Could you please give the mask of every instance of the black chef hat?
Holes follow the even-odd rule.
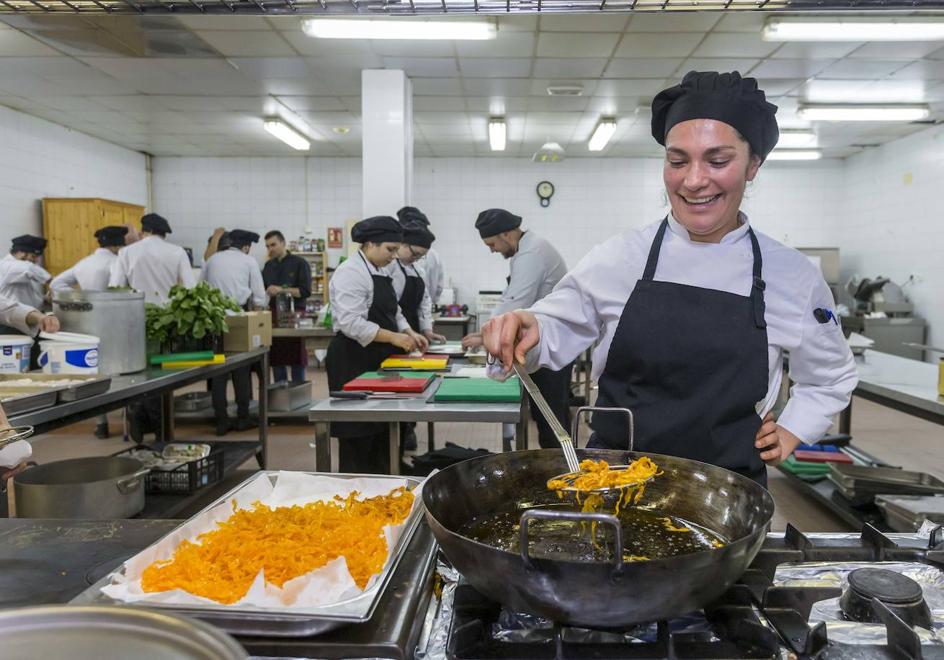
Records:
[[[417,208],[412,206],[405,206],[397,212],[397,217],[404,226],[409,223],[418,223],[428,227],[431,224],[426,215]]]
[[[122,246],[125,244],[125,236],[129,230],[127,226],[107,226],[97,230],[94,235],[98,241],[101,247]]]
[[[166,219],[158,214],[154,213],[149,213],[142,217],[141,222],[142,230],[151,233],[163,235],[172,233],[171,227]]]
[[[11,252],[22,252],[37,255],[42,255],[48,241],[44,238],[27,234],[16,237],[12,239]]]
[[[245,246],[250,245],[259,241],[260,235],[257,233],[239,229],[234,229],[229,232],[229,245],[236,248],[241,248]]]
[[[403,234],[400,224],[393,218],[389,216],[375,216],[360,221],[351,227],[351,239],[357,243],[365,243],[402,242]]]
[[[658,143],[664,146],[667,134],[674,125],[692,119],[711,119],[723,122],[735,128],[749,143],[753,152],[764,160],[777,143],[779,136],[778,124],[775,117],[777,106],[766,101],[764,92],[758,88],[756,78],[742,78],[738,71],[728,73],[691,71],[685,75],[681,84],[661,91],[652,101],[651,133]]]
[[[481,238],[485,239],[496,235],[519,227],[522,222],[522,218],[511,213],[503,209],[488,209],[479,214],[475,223],[475,226],[479,231]]]
[[[435,240],[435,236],[425,225],[414,221],[402,223],[403,231],[403,242],[410,245],[429,249]]]

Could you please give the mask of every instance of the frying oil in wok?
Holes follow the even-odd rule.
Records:
[[[720,535],[684,519],[636,507],[621,510],[618,516],[623,532],[623,561],[643,561],[649,559],[660,559],[702,551],[723,546],[726,542]],[[593,525],[569,521],[532,520],[529,524],[530,551],[531,556],[587,561],[612,561],[615,548],[612,529],[605,525]],[[485,544],[515,553],[519,552],[520,517],[524,509],[474,520],[461,534]],[[554,510],[574,510],[572,506],[563,504],[539,507]]]

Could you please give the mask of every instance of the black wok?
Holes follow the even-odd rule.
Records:
[[[467,460],[438,472],[425,482],[422,493],[430,526],[444,553],[459,571],[478,591],[514,610],[532,613],[566,624],[599,627],[618,627],[665,619],[702,608],[723,593],[746,569],[762,545],[775,506],[769,493],[752,480],[719,467],[675,457],[614,450],[577,450],[580,458],[606,459],[610,464],[624,464],[643,455],[650,456],[665,472],[648,485],[642,502],[667,515],[676,516],[713,531],[726,540],[724,547],[650,561],[624,562],[622,550],[612,552],[613,561],[575,561],[549,555],[529,557],[529,543],[521,543],[520,553],[501,550],[463,535],[473,521],[504,512],[516,511],[522,501],[551,505],[558,499],[544,487],[548,479],[567,470],[562,451],[551,449],[505,453]],[[610,533],[608,543],[616,543],[620,535]]]

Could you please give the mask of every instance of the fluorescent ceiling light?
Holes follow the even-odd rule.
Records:
[[[588,149],[591,151],[599,151],[603,150],[615,132],[617,124],[615,118],[602,118],[596,127],[588,143]]]
[[[776,148],[767,155],[767,160],[819,160],[822,156],[821,151],[812,149],[784,149]]]
[[[491,118],[489,121],[488,130],[490,147],[492,151],[504,151],[506,147],[506,124],[504,118]]]
[[[803,119],[813,121],[914,121],[927,118],[930,110],[926,104],[803,104],[798,107],[797,115]]]
[[[302,151],[308,151],[310,147],[310,143],[308,139],[299,132],[280,119],[274,118],[268,118],[264,120],[264,128],[271,134],[295,149]]]
[[[769,41],[833,41],[931,41],[944,40],[944,21],[937,19],[907,18],[874,20],[867,18],[836,18],[806,19],[769,18],[763,29],[763,39]]]
[[[817,137],[812,131],[790,130],[781,130],[776,148],[811,148],[817,146]]]
[[[420,21],[400,18],[372,19],[327,19],[316,18],[302,20],[302,30],[309,36],[320,38],[343,39],[388,39],[411,40],[484,40],[495,39],[497,35],[496,24],[491,21],[460,21],[428,20]]]

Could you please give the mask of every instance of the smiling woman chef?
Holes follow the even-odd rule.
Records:
[[[839,326],[821,311],[833,307],[832,296],[819,271],[805,256],[752,229],[747,218],[739,209],[747,182],[752,181],[779,137],[774,107],[753,80],[737,73],[689,72],[680,84],[660,92],[652,102],[652,135],[665,149],[663,177],[672,212],[664,219],[640,230],[627,231],[597,246],[539,304],[493,318],[483,329],[486,349],[508,366],[514,358],[533,368],[560,369],[594,343],[593,375],[599,383],[598,406],[631,408],[635,415],[635,449],[699,460],[732,469],[766,486],[766,464],[776,464],[788,456],[801,441],[814,442],[830,427],[831,417],[845,407],[857,382],[855,363]],[[615,415],[594,416],[590,447],[626,448],[625,422]],[[781,383],[783,351],[790,353],[791,398],[776,423],[770,413]]]

